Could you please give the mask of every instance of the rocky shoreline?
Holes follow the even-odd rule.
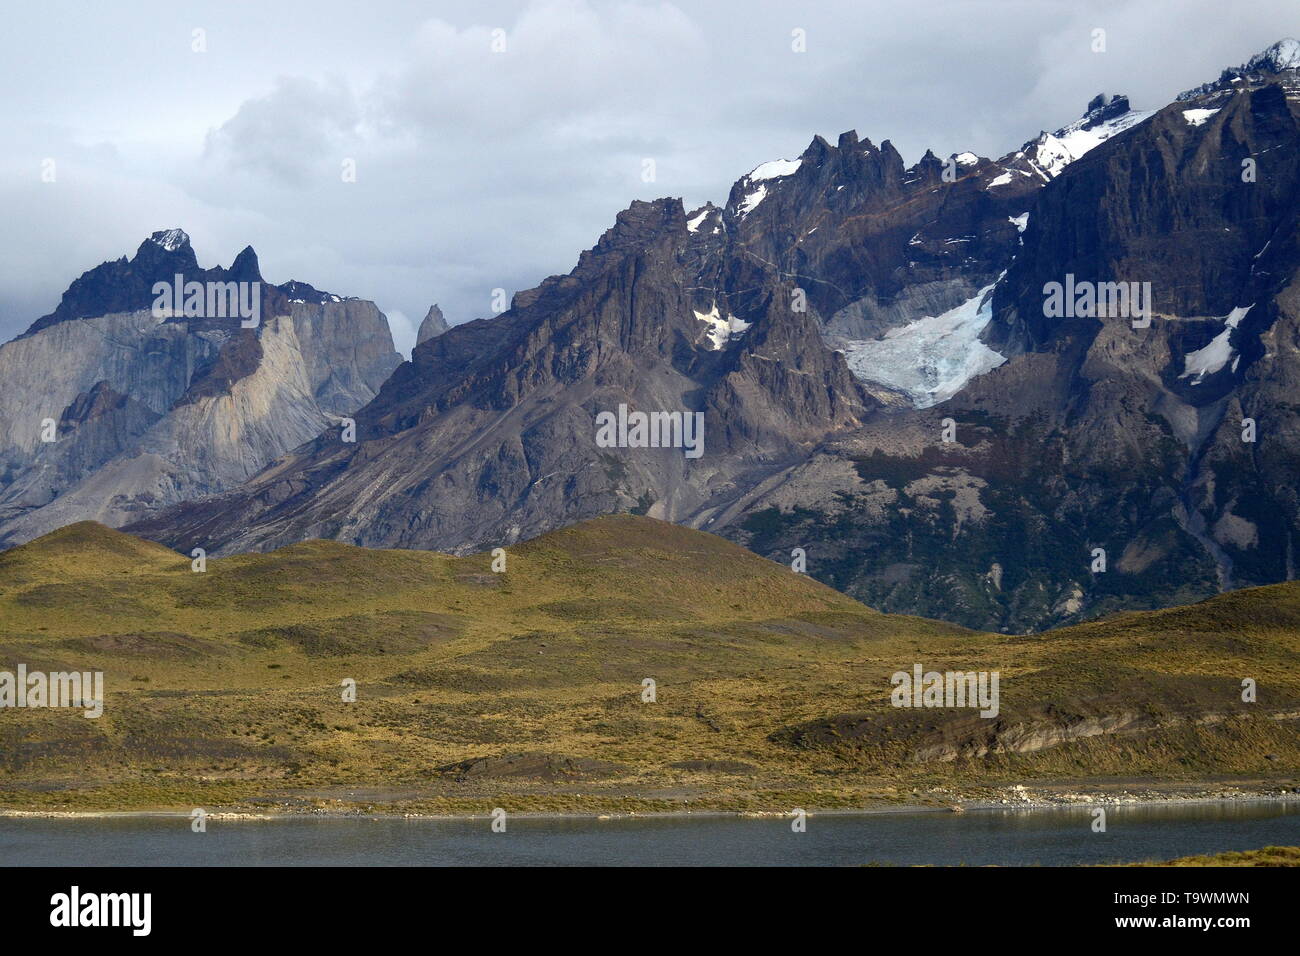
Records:
[[[1268,802],[1300,804],[1300,788],[1286,787],[1252,790],[1229,787],[1201,788],[1173,791],[1166,789],[1133,787],[1108,791],[1054,790],[1015,785],[999,789],[1004,796],[988,799],[967,799],[956,801],[952,807],[964,810],[1024,809],[1029,810],[1080,807],[1150,806],[1261,803]]]
[[[1032,789],[1021,784],[997,789],[1005,797],[960,797],[948,803],[885,804],[855,808],[803,808],[807,816],[857,816],[925,812],[1038,811],[1103,807],[1151,807],[1223,805],[1293,804],[1300,807],[1300,788],[1250,790],[1228,787],[1186,789],[1132,788],[1103,791]],[[225,822],[265,822],[307,818],[447,820],[477,820],[491,818],[488,813],[461,813],[375,812],[372,805],[363,810],[290,807],[270,812],[227,809],[209,811],[206,820]],[[582,819],[598,821],[637,819],[709,818],[773,819],[791,816],[791,810],[700,810],[601,812],[511,812],[511,818],[546,819]],[[190,810],[29,810],[0,808],[0,819],[72,819],[183,818],[190,816]],[[941,799],[947,791],[937,790],[922,795]]]

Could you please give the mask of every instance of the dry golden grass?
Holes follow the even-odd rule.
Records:
[[[430,812],[491,809],[621,811],[859,806],[885,802],[926,802],[933,787],[974,793],[998,783],[1086,776],[1147,776],[1187,780],[1221,773],[1285,780],[1300,768],[1293,712],[1300,712],[1300,584],[1236,592],[1193,607],[1131,615],[1032,637],[983,634],[935,621],[884,614],[715,536],[641,517],[617,516],[583,523],[508,549],[506,573],[492,573],[490,553],[460,558],[425,552],[380,551],[315,540],[269,553],[209,560],[207,573],[192,573],[187,557],[88,522],[0,555],[0,669],[103,670],[107,689],[104,717],[89,721],[73,710],[0,710],[0,807],[99,809],[206,806],[367,808]],[[1000,670],[1002,720],[971,722],[968,712],[899,710],[889,707],[889,675],[917,661],[932,670]],[[945,745],[969,754],[991,731],[1058,730],[1116,713],[1134,716],[1130,732],[1086,737],[1032,751],[917,763],[917,749]],[[520,754],[524,761],[487,761],[461,773],[438,770],[456,762]],[[1241,678],[1259,681],[1259,704],[1240,702]],[[358,701],[343,702],[341,680],[356,680]],[[657,702],[642,702],[644,678],[656,681]]]

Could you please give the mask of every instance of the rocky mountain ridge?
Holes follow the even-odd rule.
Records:
[[[0,525],[0,544],[13,545],[73,521],[91,518],[118,526],[163,506],[236,486],[278,457],[369,400],[399,361],[384,318],[372,303],[320,292],[300,281],[277,286],[263,281],[255,251],[245,247],[230,268],[201,269],[185,232],[177,229],[155,232],[131,257],[104,263],[73,282],[58,307],[0,350]],[[238,315],[177,315],[169,308],[155,309],[155,283],[173,284],[179,275],[184,283],[244,283],[259,296],[260,324],[246,328]]]
[[[309,537],[462,553],[511,543],[595,515],[627,510],[721,533],[784,563],[801,548],[810,574],[874,606],[1019,633],[1116,610],[1188,602],[1230,587],[1291,579],[1300,504],[1290,486],[1300,452],[1300,427],[1287,394],[1296,375],[1300,94],[1291,43],[1285,41],[1158,111],[1135,112],[1123,95],[1098,95],[1082,118],[994,160],[963,153],[906,164],[893,146],[842,133],[834,146],[818,135],[797,158],[764,162],[735,183],[725,205],[687,210],[675,199],[633,203],[569,272],[516,295],[509,311],[422,340],[357,415],[356,443],[327,428],[236,487],[149,513],[129,529],[183,550],[263,551]],[[694,460],[672,443],[600,445],[595,421],[612,413],[704,417],[704,453]],[[1111,297],[1115,310],[1075,307],[1075,287]],[[1047,305],[1052,284],[1072,289],[1065,313]],[[105,392],[77,408],[117,407]]]

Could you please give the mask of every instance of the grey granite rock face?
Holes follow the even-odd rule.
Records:
[[[63,309],[0,349],[0,542],[7,547],[77,520],[94,519],[117,527],[165,505],[229,489],[371,399],[399,361],[384,318],[373,303],[316,293],[313,301],[293,300],[276,286],[265,286],[262,301],[273,309],[256,329],[240,328],[239,319],[157,317],[147,308],[100,314],[100,307],[139,303],[157,277],[146,268],[156,259],[161,270],[190,268],[189,275],[262,281],[250,249],[228,270],[197,271],[187,237],[176,229],[147,239],[134,261],[119,260],[87,273],[64,298]]]

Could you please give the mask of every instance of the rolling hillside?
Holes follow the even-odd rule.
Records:
[[[724,539],[649,518],[624,515],[587,521],[508,548],[506,571],[494,574],[491,554],[456,557],[421,551],[370,550],[324,540],[208,561],[206,573],[192,573],[188,557],[87,521],[0,554],[0,670],[103,670],[107,697],[101,719],[86,719],[79,710],[0,709],[0,807],[23,809],[240,808],[365,809],[417,812],[718,809],[780,810],[985,797],[1008,785],[1144,777],[1186,783],[1228,776],[1293,787],[1300,765],[1295,721],[1300,715],[1300,583],[1236,591],[1194,606],[1129,614],[1031,637],[980,633],[936,621],[881,613]],[[970,710],[892,708],[889,675],[919,663],[926,670],[999,670],[1002,705],[997,719],[981,719]],[[1242,678],[1258,681],[1258,703],[1241,702]],[[655,680],[656,701],[642,701],[645,678]],[[356,702],[342,700],[347,679],[356,681]]]

